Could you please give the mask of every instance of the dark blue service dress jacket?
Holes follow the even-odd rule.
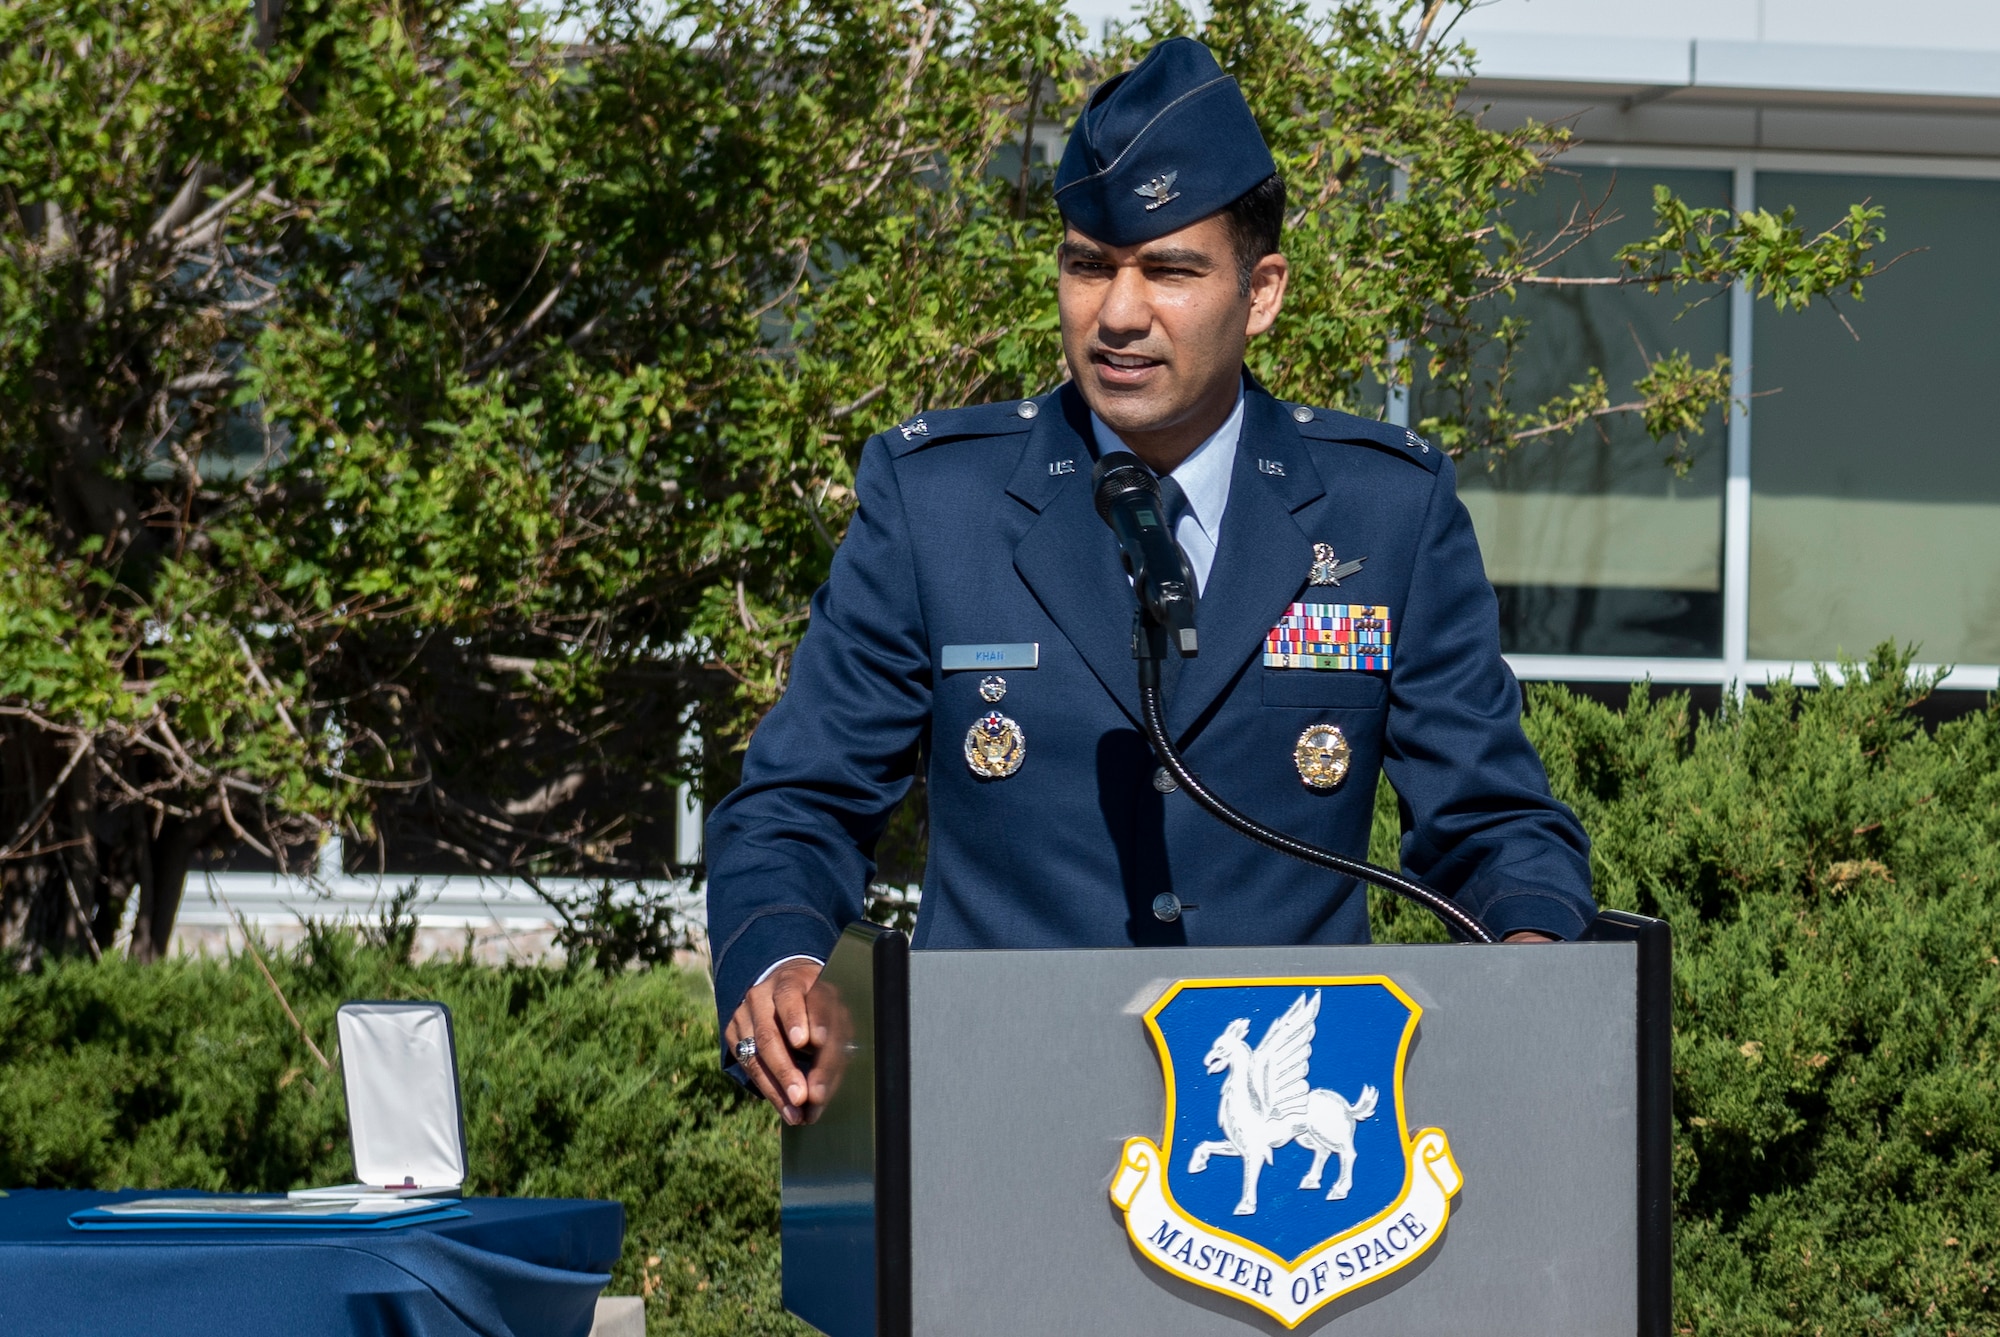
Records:
[[[1089,410],[1072,386],[1035,399],[922,415],[867,441],[857,475],[858,510],[813,608],[785,696],[753,735],[739,787],[717,806],[707,827],[709,919],[718,1006],[725,1020],[760,973],[788,954],[828,955],[842,927],[862,917],[875,841],[921,765],[929,784],[930,844],[914,948],[1030,948],[1363,942],[1369,933],[1364,891],[1352,880],[1260,848],[1152,780],[1157,764],[1142,736],[1131,637],[1134,601],[1115,538],[1092,508]],[[1386,770],[1404,805],[1403,863],[1411,874],[1457,899],[1499,933],[1530,929],[1574,939],[1593,916],[1585,833],[1550,792],[1543,766],[1521,731],[1519,687],[1500,655],[1496,602],[1447,458],[1401,427],[1281,402],[1251,384],[1217,554],[1198,608],[1199,656],[1167,663],[1167,719],[1193,770],[1220,796],[1272,827],[1359,858],[1368,846],[1378,769]],[[1391,619],[1389,672],[1265,667],[1265,637],[1294,601],[1386,605]],[[996,707],[980,698],[981,672],[941,672],[944,646],[1038,642],[1038,668],[1003,671],[1007,691]],[[996,708],[1021,726],[1026,758],[1011,777],[981,779],[963,758],[966,730]],[[1293,757],[1303,730],[1335,723],[1353,749],[1348,777],[1330,792],[1307,787]],[[1316,541],[1365,564],[1337,587],[1308,585]],[[1151,906],[1168,890],[1189,907],[1169,924]]]

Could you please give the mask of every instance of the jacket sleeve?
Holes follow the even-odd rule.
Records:
[[[1520,728],[1521,690],[1501,654],[1496,597],[1487,579],[1469,515],[1456,495],[1455,472],[1447,459],[1436,476],[1401,624],[1394,628],[1394,654],[1384,766],[1401,801],[1404,825],[1402,860],[1411,875],[1456,899],[1498,935],[1530,929],[1565,939],[1577,939],[1597,912],[1591,893],[1587,837],[1572,812],[1552,797],[1543,764]]]
[[[809,622],[782,698],[755,731],[745,757],[741,783],[715,809],[707,825],[709,931],[718,1010],[725,1023],[760,973],[792,954],[826,959],[843,927],[863,917],[865,890],[874,872],[873,851],[886,821],[909,788],[931,704],[931,668],[904,508],[886,446],[879,436],[866,444],[856,478],[857,509],[826,581],[813,598]]]

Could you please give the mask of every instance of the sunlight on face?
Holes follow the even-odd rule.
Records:
[[[1228,224],[1217,214],[1155,240],[1128,247],[1108,246],[1068,227],[1062,248],[1058,298],[1065,355],[1074,381],[1092,410],[1141,455],[1185,453],[1224,420],[1233,404],[1247,340],[1269,328],[1281,304],[1286,273],[1283,257],[1272,255],[1259,262],[1248,294],[1243,293]]]

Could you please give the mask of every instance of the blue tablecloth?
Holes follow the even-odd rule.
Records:
[[[0,1199],[0,1335],[21,1337],[148,1333],[149,1337],[267,1337],[586,1337],[595,1303],[620,1252],[624,1222],[620,1203],[588,1200],[466,1199],[467,1217],[385,1231],[213,1230],[84,1233],[66,1224],[71,1211],[161,1192],[13,1191]]]

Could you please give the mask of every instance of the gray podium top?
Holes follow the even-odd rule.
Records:
[[[907,1331],[953,1337],[1211,1337],[1288,1332],[1280,1322],[1237,1300],[1179,1279],[1141,1256],[1108,1193],[1128,1137],[1162,1138],[1165,1088],[1142,1014],[1174,983],[1185,979],[1386,976],[1423,1008],[1402,1090],[1409,1129],[1442,1128],[1463,1178],[1442,1237],[1412,1264],[1309,1315],[1295,1331],[1357,1337],[1463,1332],[1492,1337],[1621,1337],[1660,1330],[1665,1297],[1646,1255],[1665,1248],[1664,1229],[1647,1231],[1641,1197],[1659,1194],[1665,1167],[1644,1149],[1662,1125],[1660,1073],[1644,1091],[1640,943],[1621,941],[1523,947],[1401,946],[908,953],[907,1091],[885,1096],[907,1108],[907,1283]],[[787,1130],[787,1305],[828,1332],[889,1332],[903,1321],[847,1326],[812,1304],[809,1240],[793,1231],[793,1208],[814,1192],[794,1172],[817,1129]]]

